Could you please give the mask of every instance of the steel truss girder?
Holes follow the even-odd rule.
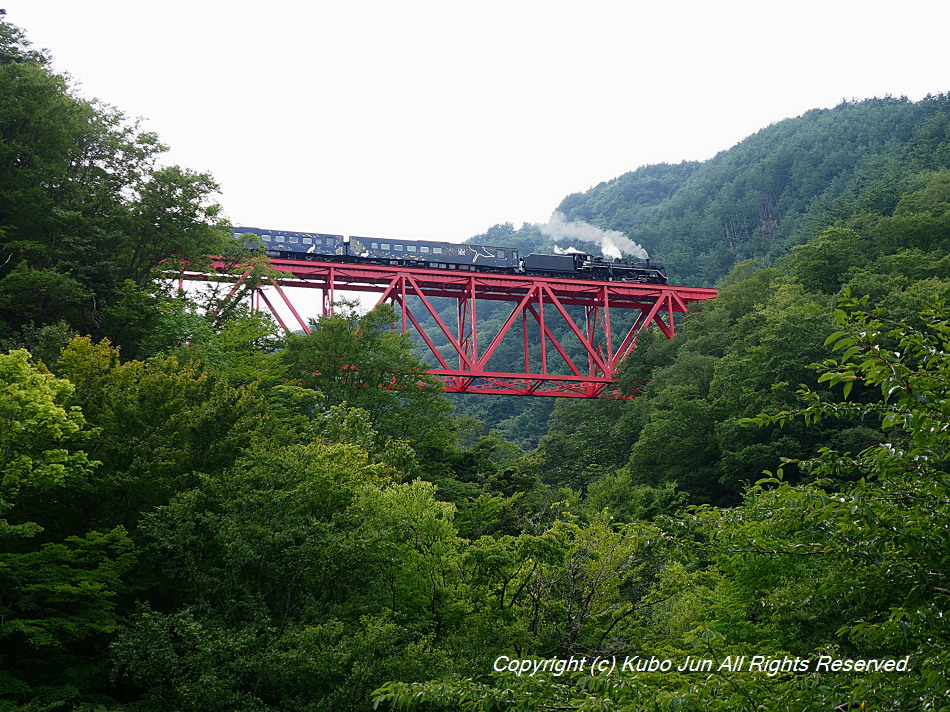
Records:
[[[282,287],[299,287],[322,290],[322,315],[331,314],[336,292],[367,292],[380,294],[377,303],[390,303],[395,307],[398,326],[403,332],[412,331],[421,339],[437,364],[429,371],[445,383],[446,392],[591,398],[596,397],[632,398],[635,394],[621,394],[614,389],[619,366],[635,347],[639,336],[647,326],[655,326],[669,339],[675,333],[675,315],[684,313],[691,304],[714,298],[718,290],[668,285],[611,282],[391,266],[275,259],[271,265],[288,276],[270,281],[302,330],[309,333],[309,327]],[[520,337],[524,368],[522,373],[498,372],[488,364],[506,338]],[[478,320],[478,302],[508,302],[510,311],[498,331],[491,335]],[[235,282],[234,293],[247,275],[234,275],[233,266],[216,260],[217,279]],[[288,327],[260,285],[255,299],[268,308],[284,329]],[[433,299],[455,300],[454,324],[445,321],[446,310],[438,310]],[[566,327],[570,344],[562,343],[552,330],[555,323]]]

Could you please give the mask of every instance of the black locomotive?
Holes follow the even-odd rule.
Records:
[[[664,265],[649,261],[638,262],[600,257],[578,252],[551,255],[534,253],[521,257],[515,248],[432,241],[388,239],[315,233],[271,230],[248,227],[233,228],[235,238],[245,239],[248,234],[254,235],[270,257],[422,267],[436,269],[577,278],[605,281],[617,281],[667,284]]]

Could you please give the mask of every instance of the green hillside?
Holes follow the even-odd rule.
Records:
[[[584,192],[566,196],[556,209],[568,219],[620,232],[646,248],[651,257],[666,264],[671,284],[715,287],[738,264],[751,258],[757,267],[766,267],[829,227],[865,213],[871,216],[891,216],[904,194],[926,186],[930,172],[950,168],[950,96],[942,94],[916,102],[892,98],[843,103],[833,109],[816,110],[770,125],[708,161],[644,166]],[[533,446],[547,427],[545,419],[554,404],[479,397],[455,399],[463,408],[522,444]],[[523,254],[572,246],[598,254],[599,246],[578,240],[556,240],[544,233],[544,225],[525,224],[519,229],[504,223],[470,239],[474,243],[517,246]],[[488,305],[481,315],[488,327],[504,317],[501,306]],[[814,278],[834,268],[817,265]],[[841,283],[841,276],[823,277]],[[634,353],[632,362],[639,361],[642,353]]]
[[[644,166],[588,190],[565,197],[556,209],[569,218],[623,233],[647,249],[651,257],[667,263],[672,283],[714,287],[737,263],[754,257],[766,265],[845,215],[861,210],[890,214],[902,194],[921,185],[918,173],[950,169],[950,97],[942,93],[913,103],[905,98],[887,98],[844,103],[832,109],[819,109],[770,125],[708,161]],[[551,249],[553,242],[527,223],[519,231],[508,225],[497,226],[470,241],[502,240],[525,251]]]

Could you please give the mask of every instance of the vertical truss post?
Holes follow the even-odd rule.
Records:
[[[321,316],[332,316],[334,307],[335,297],[335,278],[334,269],[331,265],[328,270],[327,277],[321,290],[322,294],[322,303]]]
[[[530,362],[530,355],[527,310],[522,306],[521,310],[522,322],[523,343],[524,359],[524,373],[531,373]]]
[[[457,299],[458,331],[458,342],[464,354],[464,361],[470,364],[477,363],[478,359],[476,292],[473,278],[467,277],[463,288]]]
[[[539,325],[540,341],[541,374],[545,376],[548,372],[547,367],[547,332],[544,321],[544,290],[539,288],[537,291],[537,311],[535,315]]]
[[[398,290],[399,300],[401,304],[400,315],[401,329],[401,333],[407,333],[407,314],[409,309],[408,300],[407,279],[405,275],[400,275],[398,282]]]
[[[598,342],[600,327],[602,327],[601,308],[600,304],[595,304],[585,307],[585,331],[589,345],[588,350],[588,369],[590,373],[597,374],[599,370],[597,366],[597,361],[594,356],[596,351],[600,355],[602,360],[604,356],[603,348]]]

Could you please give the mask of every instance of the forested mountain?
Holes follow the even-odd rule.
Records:
[[[386,307],[364,315],[344,307],[294,336],[222,293],[180,294],[162,275],[176,260],[230,248],[236,260],[256,262],[250,282],[269,271],[267,261],[228,242],[210,176],[161,164],[162,145],[118,112],[84,100],[15,27],[0,22],[0,310],[4,318],[0,377],[0,710],[118,712],[561,710],[949,710],[950,616],[950,186],[945,99],[860,101],[774,125],[709,162],[643,168],[562,203],[567,216],[625,232],[683,271],[674,281],[715,280],[721,296],[681,321],[674,341],[648,331],[623,372],[624,383],[646,384],[636,400],[558,402],[545,432],[499,399],[483,401],[504,434],[455,411]],[[480,240],[529,250],[554,243],[538,228],[501,225]]]
[[[620,231],[646,248],[651,257],[667,264],[672,283],[699,286],[715,286],[737,263],[754,257],[769,263],[840,218],[862,210],[888,215],[904,192],[921,187],[920,172],[950,169],[950,96],[942,94],[914,102],[898,97],[844,103],[832,109],[819,109],[770,125],[708,161],[645,166],[578,194],[567,196],[556,209],[569,219],[583,221],[603,229]],[[510,225],[498,225],[471,242],[498,241],[529,251],[550,250],[553,243],[535,227],[527,224],[517,231]]]
[[[739,263],[752,258],[758,267],[766,267],[825,229],[861,213],[890,216],[905,193],[923,188],[931,171],[950,169],[950,95],[940,94],[915,102],[898,97],[846,102],[832,109],[819,109],[771,125],[708,161],[644,166],[588,190],[565,197],[556,209],[567,219],[622,233],[645,248],[651,257],[666,264],[671,284],[715,287]],[[463,408],[520,443],[533,446],[546,429],[545,416],[554,404],[503,399],[456,398]],[[556,240],[544,232],[545,225],[525,224],[519,228],[504,223],[470,239],[473,243],[517,246],[523,254],[573,246],[597,254],[599,246],[579,240]],[[488,305],[483,316],[487,323],[504,318],[501,306]]]
[[[640,200],[631,205],[626,195],[642,195],[655,180],[649,170],[635,171],[581,195],[569,196],[559,208],[569,216],[593,221],[630,234],[632,238],[669,264],[677,283],[713,285],[740,260],[759,257],[774,259],[844,213],[852,212],[856,200],[861,208],[886,213],[894,207],[901,194],[911,187],[903,180],[920,171],[950,168],[950,143],[946,140],[950,116],[950,96],[940,95],[917,102],[893,98],[844,103],[833,109],[817,110],[772,125],[694,169],[680,171],[675,191],[664,196],[661,191],[652,203]]]

